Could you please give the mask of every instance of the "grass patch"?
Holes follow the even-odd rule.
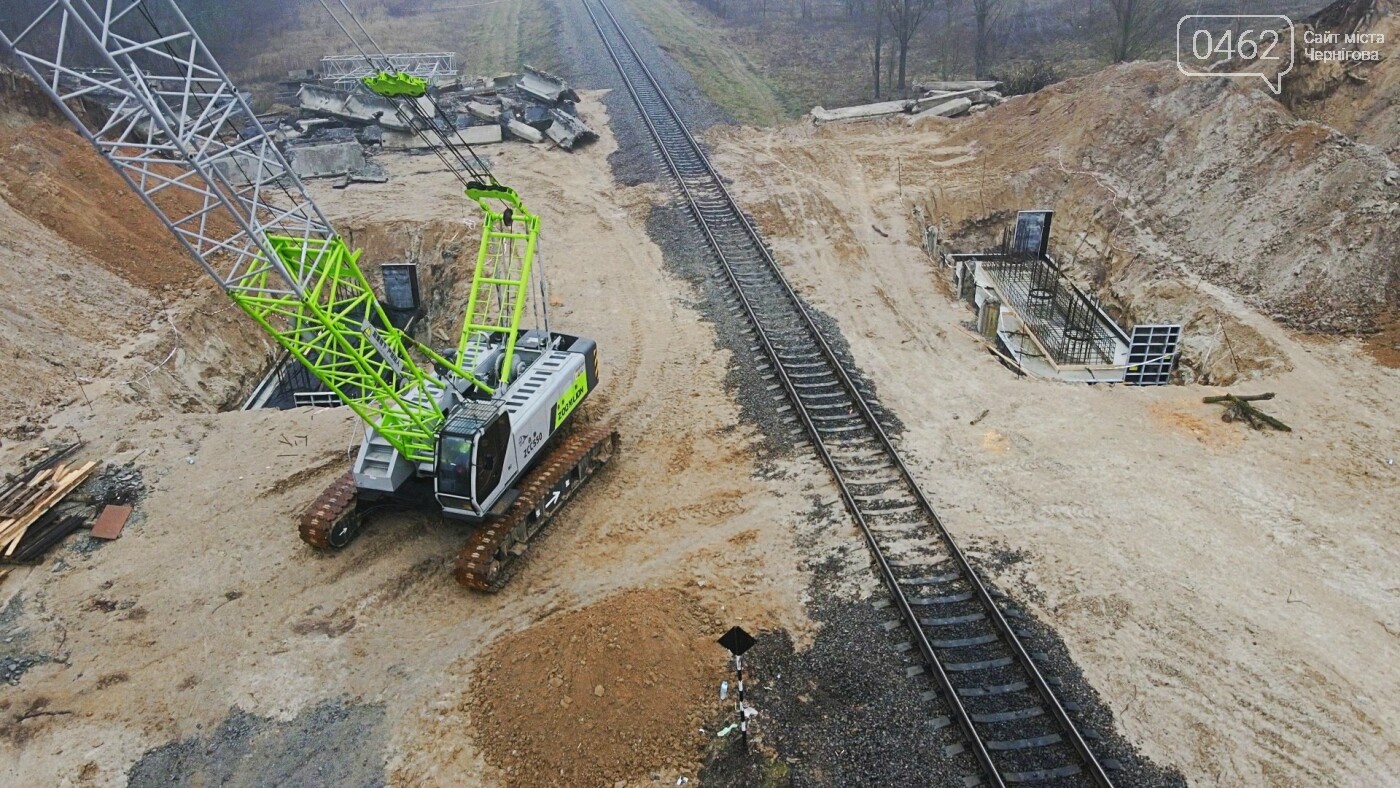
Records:
[[[810,108],[776,82],[763,74],[764,70],[745,53],[751,49],[735,38],[727,27],[687,0],[627,0],[627,5],[649,31],[661,49],[688,71],[707,97],[741,123],[764,126],[778,124],[796,117]]]

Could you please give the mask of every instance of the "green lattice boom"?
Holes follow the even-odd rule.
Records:
[[[310,282],[303,298],[291,293],[277,296],[270,278],[281,279],[272,267],[261,267],[229,288],[230,298],[399,452],[416,462],[432,462],[436,433],[444,418],[433,393],[440,388],[409,355],[402,333],[391,325],[357,263],[361,252],[351,252],[339,237],[312,240],[270,235],[265,238],[294,277]]]

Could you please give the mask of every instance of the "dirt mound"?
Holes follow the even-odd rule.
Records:
[[[55,118],[49,100],[24,78],[8,73],[0,74],[0,197],[10,203],[18,212],[85,251],[107,269],[136,284],[149,287],[187,283],[200,274],[183,249],[119,175],[61,118]]]
[[[263,361],[268,344],[254,324],[243,318],[111,167],[54,111],[39,90],[24,77],[0,70],[0,291],[6,294],[5,308],[0,310],[0,439],[24,440],[38,433],[56,410],[107,397],[144,400],[159,409],[208,410],[237,405]]]
[[[1372,330],[1400,276],[1400,234],[1392,219],[1400,209],[1400,171],[1378,149],[1357,144],[1327,126],[1297,119],[1256,84],[1183,78],[1170,63],[1115,67],[1092,79],[1074,80],[1005,106],[959,128],[957,137],[985,146],[990,166],[1007,175],[1006,186],[1059,209],[1076,205],[1081,216],[1097,210],[1100,224],[1112,225],[1133,250],[1105,262],[1109,279],[1146,281],[1178,267],[1249,298],[1264,311],[1292,327],[1324,331]],[[1059,247],[1073,249],[1073,236],[1085,228],[1070,225]],[[1014,208],[1022,202],[1010,195],[990,202]]]
[[[1341,62],[1333,60],[1313,62],[1303,58],[1286,78],[1284,100],[1299,116],[1328,124],[1360,142],[1377,146],[1395,160],[1400,160],[1400,103],[1394,99],[1400,91],[1400,61],[1394,57],[1394,43],[1400,40],[1400,17],[1395,16],[1398,6],[1393,2],[1369,0],[1346,0],[1336,4],[1309,21],[1318,30],[1343,33],[1361,32],[1384,35],[1385,44],[1346,44],[1339,48],[1378,50],[1382,59]]]
[[[484,700],[474,720],[475,736],[489,763],[507,773],[507,783],[523,785],[598,785],[645,776],[655,769],[677,770],[697,761],[706,739],[698,730],[720,710],[716,689],[724,674],[725,652],[713,642],[720,625],[679,590],[639,590],[625,592],[583,609],[555,617],[498,641],[477,665],[472,684],[480,689],[471,696]]]

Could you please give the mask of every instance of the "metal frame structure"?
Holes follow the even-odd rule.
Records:
[[[1124,382],[1129,385],[1147,386],[1168,385],[1175,369],[1183,328],[1176,324],[1138,325],[1133,327],[1128,361]]]
[[[405,337],[393,328],[358,265],[358,252],[351,252],[307,194],[282,154],[173,0],[53,0],[22,30],[0,30],[0,39],[58,107],[237,304],[402,454],[418,462],[431,462],[445,390],[409,356]],[[99,94],[109,111],[78,107],[79,100]],[[161,32],[151,12],[155,11],[169,30]]]
[[[515,346],[525,305],[529,299],[529,290],[540,226],[540,217],[527,211],[514,191],[504,186],[483,186],[466,190],[468,197],[476,201],[484,213],[484,227],[457,354],[458,364],[468,370],[474,370],[480,354],[495,343],[504,345],[499,386],[507,385],[513,373],[512,366]],[[543,329],[548,330],[547,314]]]
[[[1033,253],[1012,253],[994,258],[984,258],[980,261],[983,268],[997,283],[1008,304],[1016,310],[1057,365],[1111,365],[1115,362],[1116,338],[1109,321],[1100,319],[1101,309],[1067,279],[1052,262]]]
[[[454,53],[397,53],[375,58],[376,63],[371,63],[369,58],[361,55],[323,57],[320,64],[320,78],[324,84],[343,90],[353,89],[366,77],[374,76],[386,71],[402,73],[426,80],[431,84],[437,80],[450,79],[459,75]],[[386,61],[389,67],[384,67]]]

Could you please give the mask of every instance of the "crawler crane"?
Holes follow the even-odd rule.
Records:
[[[454,349],[434,350],[393,326],[359,266],[359,252],[350,250],[292,172],[287,160],[172,0],[54,0],[0,16],[0,42],[235,303],[364,421],[365,433],[353,466],[315,501],[300,521],[301,539],[318,548],[345,548],[359,532],[369,511],[383,504],[422,506],[475,526],[455,565],[457,582],[478,590],[498,591],[540,529],[615,450],[618,435],[609,428],[572,429],[579,406],[598,386],[597,345],[590,339],[521,324],[540,278],[534,264],[541,223],[513,190],[497,182],[474,153],[470,162],[434,123],[422,124],[445,138],[433,149],[463,181],[466,195],[483,213],[482,237],[460,335]],[[402,113],[422,114],[429,87],[419,79],[387,70],[365,80],[367,88],[389,97]]]

